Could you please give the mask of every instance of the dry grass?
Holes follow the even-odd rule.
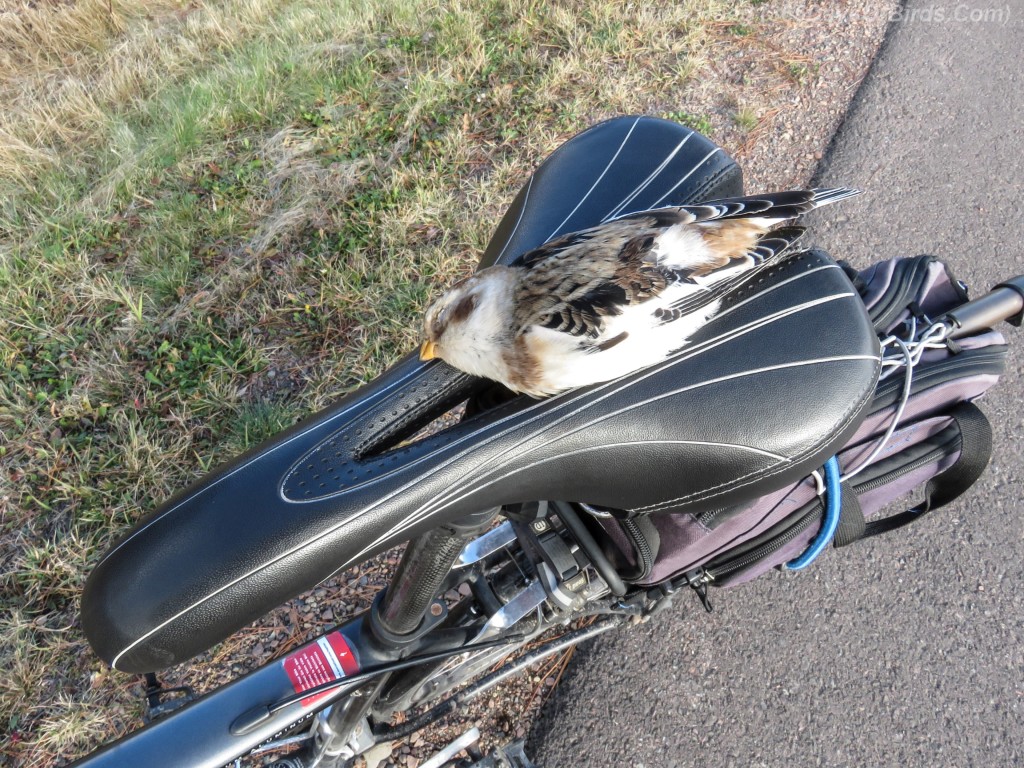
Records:
[[[759,44],[754,5],[708,0],[655,4],[470,0],[427,6],[408,0],[87,0],[0,2],[0,397],[0,666],[1,763],[31,767],[57,764],[135,726],[140,707],[133,680],[106,670],[86,646],[77,625],[77,596],[92,562],[134,520],[189,480],[377,374],[416,342],[416,320],[435,285],[469,272],[504,208],[541,158],[569,136],[605,117],[636,111],[675,116],[735,148],[754,137],[774,106],[757,94],[800,86],[814,75],[796,56],[759,53],[756,78],[744,83],[722,77],[720,63]],[[170,676],[202,687],[294,645],[368,603],[394,557],[386,553],[355,574],[312,591]]]

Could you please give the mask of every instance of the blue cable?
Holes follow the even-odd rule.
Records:
[[[817,536],[805,552],[798,557],[784,564],[783,569],[788,570],[799,570],[804,568],[816,559],[832,540],[839,525],[841,505],[840,470],[837,458],[833,456],[825,462],[824,468],[826,495],[826,503],[824,517],[821,527]]]

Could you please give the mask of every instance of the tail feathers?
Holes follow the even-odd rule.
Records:
[[[682,223],[697,223],[725,219],[754,218],[761,219],[766,227],[797,217],[815,209],[861,194],[861,190],[845,187],[788,191],[710,201],[703,204],[656,209],[626,214],[620,219],[651,218],[660,226],[669,226]]]
[[[811,190],[814,194],[815,207],[819,207],[844,200],[862,194],[862,190],[848,187],[841,187],[837,188],[815,188]]]

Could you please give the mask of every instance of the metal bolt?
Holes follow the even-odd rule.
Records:
[[[443,607],[440,603],[434,602],[430,607],[430,612],[433,617],[438,617],[442,615],[443,611]]]

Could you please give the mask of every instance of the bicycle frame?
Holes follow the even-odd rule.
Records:
[[[393,675],[404,670],[440,662],[458,655],[488,650],[511,652],[549,627],[540,624],[535,632],[508,636],[506,630],[520,619],[517,611],[481,631],[478,620],[465,627],[445,626],[449,607],[435,596],[452,573],[472,574],[472,569],[529,535],[529,525],[514,529],[510,522],[481,537],[473,538],[489,525],[499,510],[488,510],[460,521],[461,525],[439,528],[409,542],[389,590],[380,593],[370,609],[282,657],[159,718],[139,730],[72,764],[78,768],[108,768],[131,765],[219,768],[247,755],[298,742],[306,742],[309,764],[330,765],[325,759],[346,760],[382,740],[413,732],[408,724],[395,734],[371,734],[366,719]],[[491,679],[482,691],[526,665],[588,637],[613,628],[616,622],[568,634]],[[537,578],[518,594],[533,595],[537,608],[564,585],[550,578],[545,589]],[[491,604],[499,616],[503,605],[493,597],[494,586],[482,578],[469,578],[478,602]],[[451,710],[452,706],[433,707],[412,726],[422,727]],[[605,582],[595,572],[588,581],[593,587],[587,599],[607,593]],[[302,736],[287,736],[307,722],[311,728]],[[538,575],[545,573],[545,563],[531,561]],[[547,508],[536,506],[532,515],[540,520]],[[394,633],[388,624],[406,628],[404,633]],[[567,527],[557,535],[572,537]]]

